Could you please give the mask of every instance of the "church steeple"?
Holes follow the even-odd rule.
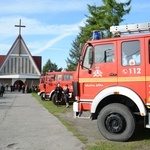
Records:
[[[21,18],[19,24],[20,25],[15,25],[15,27],[19,27],[19,47],[18,52],[19,56],[21,52],[21,28],[23,27],[27,27],[23,25],[21,25]]]
[[[15,27],[19,27],[19,35],[21,35],[21,27],[25,27],[27,26],[21,25],[21,18],[19,24],[20,25],[15,25]]]

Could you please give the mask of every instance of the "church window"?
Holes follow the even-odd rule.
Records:
[[[13,73],[13,58],[11,58],[11,73]]]
[[[29,60],[29,73],[31,73],[31,62]]]
[[[6,67],[4,67],[3,71],[5,74],[6,68]]]
[[[9,73],[9,61],[8,59],[7,66],[7,73]]]
[[[32,65],[32,72],[34,75],[34,67]]]
[[[27,73],[27,57],[25,60],[25,67],[26,65],[25,69],[25,73]]]
[[[17,58],[15,58],[15,67],[14,65],[15,69],[15,74],[17,71]]]
[[[20,58],[18,58],[18,72],[20,75]]]
[[[22,73],[24,73],[24,58],[22,58]]]

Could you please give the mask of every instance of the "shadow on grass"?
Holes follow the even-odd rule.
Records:
[[[148,128],[144,128],[144,124],[143,123],[140,123],[136,124],[136,126],[135,131],[131,139],[129,140],[132,141],[139,141],[146,140],[150,140],[150,129]]]

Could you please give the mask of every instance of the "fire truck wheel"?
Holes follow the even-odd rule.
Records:
[[[129,109],[129,108],[122,104],[117,103],[113,103],[106,106],[101,110],[98,117],[97,122],[98,127],[102,135],[107,139],[113,141],[126,141],[132,136],[135,129],[135,120],[134,115]]]
[[[52,102],[56,105],[57,105],[56,100],[57,100],[56,95],[57,94],[53,94],[52,97]],[[62,96],[62,97],[60,101],[58,102],[62,105],[66,104],[65,103],[65,101],[63,95]]]
[[[56,101],[56,94],[53,94],[52,97],[52,102],[56,105],[57,104]]]
[[[45,100],[44,93],[43,93],[41,95],[40,94],[41,100]]]

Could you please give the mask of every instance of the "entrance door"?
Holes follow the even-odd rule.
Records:
[[[20,92],[22,89],[22,85],[24,84],[23,81],[19,80],[18,80],[14,82],[14,90],[16,90]]]

